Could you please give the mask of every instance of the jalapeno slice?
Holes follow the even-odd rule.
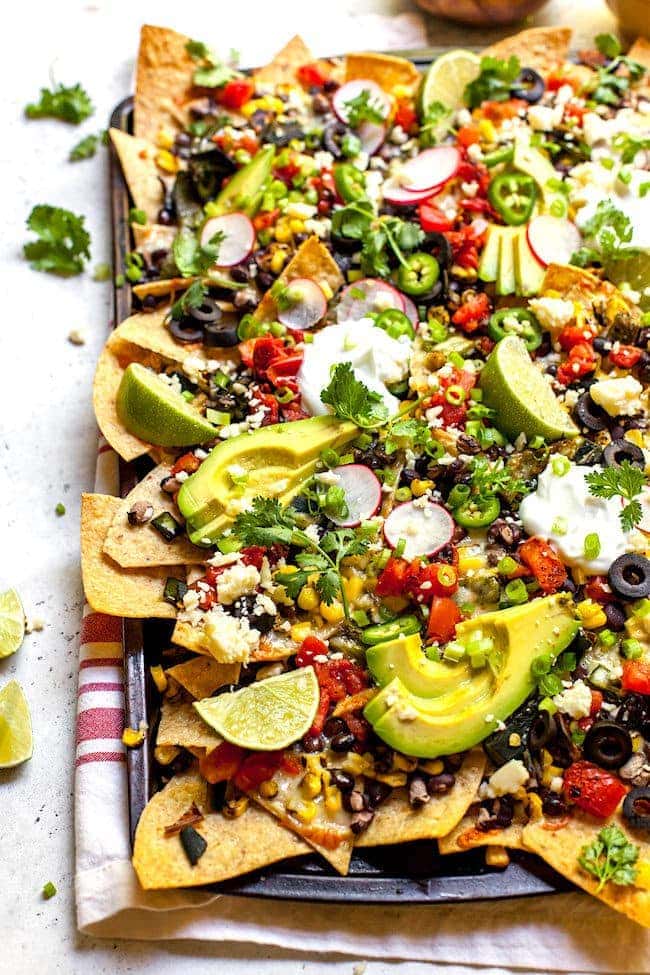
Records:
[[[509,173],[505,172],[493,177],[488,189],[488,197],[493,207],[507,224],[516,226],[525,223],[531,216],[537,197],[537,188],[534,179],[525,173]]]
[[[346,203],[351,203],[365,199],[365,178],[363,173],[353,165],[348,163],[339,163],[334,166],[333,172],[336,189],[342,200]]]
[[[422,252],[415,252],[407,258],[405,263],[401,265],[397,273],[397,286],[406,294],[417,297],[428,294],[438,281],[440,274],[440,267],[436,258],[429,254]]]
[[[514,334],[521,338],[529,351],[533,351],[539,347],[542,341],[542,329],[533,313],[526,308],[518,307],[500,309],[492,314],[488,324],[488,335],[496,342],[500,341],[505,335]]]
[[[462,527],[470,529],[488,526],[497,518],[500,512],[500,502],[495,496],[486,497],[472,497],[456,508],[453,513],[455,521]]]
[[[397,309],[386,309],[375,319],[375,325],[385,331],[391,337],[397,339],[406,334],[410,339],[415,338],[415,331],[411,322],[404,312]]]
[[[378,624],[367,627],[363,630],[361,635],[363,643],[369,646],[373,646],[380,643],[397,639],[401,635],[407,636],[420,632],[421,626],[420,622],[416,616],[403,616],[385,623]]]

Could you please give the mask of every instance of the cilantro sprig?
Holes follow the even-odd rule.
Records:
[[[197,64],[193,77],[193,84],[200,87],[217,88],[222,87],[237,76],[237,72],[231,67],[219,59],[209,46],[200,41],[190,40],[186,45],[186,52]]]
[[[93,114],[94,107],[88,94],[79,83],[68,88],[60,84],[52,90],[41,88],[39,102],[28,104],[25,109],[25,115],[31,119],[39,119],[48,117],[61,119],[72,124],[79,124]]]
[[[581,248],[571,257],[571,263],[580,267],[593,263],[603,263],[609,260],[628,259],[637,253],[637,249],[629,246],[634,230],[631,220],[609,200],[600,200],[593,216],[581,227],[587,246]]]
[[[469,109],[477,108],[485,101],[507,101],[511,96],[511,90],[521,70],[520,60],[514,55],[507,60],[502,60],[489,55],[482,58],[480,64],[480,71],[477,77],[466,86],[464,93],[464,100]]]
[[[199,275],[208,271],[211,266],[217,262],[220,246],[226,236],[222,231],[218,231],[207,243],[201,244],[196,235],[187,228],[182,228],[175,237],[172,246],[172,257],[181,275],[185,277]]]
[[[642,520],[642,509],[637,497],[648,482],[648,478],[643,470],[634,466],[628,460],[623,460],[619,467],[612,466],[605,468],[601,471],[593,471],[586,475],[586,479],[591,494],[599,498],[610,499],[618,496],[628,502],[621,510],[619,517],[624,531],[630,531]]]
[[[321,393],[321,402],[332,407],[337,418],[353,421],[359,427],[367,429],[382,426],[389,418],[388,410],[377,392],[369,390],[362,382],[357,379],[349,362],[344,362],[336,365],[332,373],[330,383]]]
[[[27,221],[28,228],[36,234],[39,239],[25,244],[23,249],[24,255],[34,269],[65,276],[72,276],[82,272],[86,261],[90,258],[90,236],[84,226],[85,216],[75,214],[68,210],[48,205],[37,205],[32,210]]]
[[[344,103],[347,116],[347,122],[350,127],[354,129],[359,128],[362,123],[366,121],[380,124],[384,122],[386,113],[384,108],[380,103],[373,99],[372,92],[368,89],[362,89],[362,91],[354,98]]]
[[[96,153],[98,144],[101,138],[101,134],[89,134],[79,141],[70,151],[69,156],[69,161],[79,161],[94,157]]]
[[[597,892],[601,891],[607,882],[611,882],[619,886],[628,886],[635,882],[637,874],[636,864],[639,856],[639,847],[629,842],[622,830],[617,825],[609,825],[600,830],[596,839],[590,844],[583,846],[578,857],[578,862],[581,867],[599,881]]]
[[[170,313],[171,317],[177,321],[183,318],[191,309],[200,307],[208,293],[207,289],[201,281],[195,281],[190,286],[174,303],[171,308]]]
[[[434,101],[428,105],[420,126],[418,137],[421,148],[427,148],[436,146],[452,127],[452,111],[439,101]]]

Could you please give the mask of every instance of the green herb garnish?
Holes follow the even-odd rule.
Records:
[[[185,227],[179,231],[172,244],[172,255],[175,263],[181,275],[185,277],[199,275],[205,273],[217,260],[220,246],[225,236],[221,231],[216,233],[206,244],[201,245],[195,234]]]
[[[452,112],[442,103],[438,101],[433,101],[427,108],[421,123],[418,137],[421,148],[426,148],[435,146],[451,128],[452,122]]]
[[[27,227],[40,238],[24,245],[23,251],[32,268],[65,276],[77,275],[83,271],[85,262],[90,256],[90,236],[84,226],[85,217],[75,215],[71,211],[48,205],[37,205],[32,210],[27,221]]]
[[[479,75],[465,87],[464,99],[467,106],[471,109],[477,108],[485,101],[507,101],[511,96],[511,89],[520,72],[521,66],[519,59],[513,55],[507,60],[502,60],[489,55],[481,58]]]
[[[601,891],[608,881],[620,886],[626,886],[634,883],[637,875],[636,863],[639,855],[639,847],[629,842],[622,830],[617,825],[609,825],[600,830],[596,839],[590,844],[583,846],[577,859],[580,866],[599,881],[597,892]]]
[[[606,467],[601,471],[593,471],[587,474],[585,478],[591,494],[599,498],[610,499],[618,496],[628,502],[621,510],[619,517],[624,531],[630,531],[642,520],[642,507],[637,498],[648,481],[645,472],[639,468],[634,466],[628,460],[623,460],[619,467]]]
[[[375,100],[374,102],[371,90],[363,89],[356,97],[344,103],[347,116],[347,124],[354,129],[358,128],[363,122],[367,121],[380,124],[384,122],[385,118],[385,111],[383,106]]]
[[[100,136],[94,134],[90,134],[78,142],[71,150],[69,156],[69,161],[78,161],[91,158],[95,155]]]
[[[633,236],[633,226],[628,216],[614,206],[611,200],[601,200],[593,216],[582,226],[583,237],[587,240],[588,246],[580,248],[571,258],[571,264],[583,267],[590,263],[624,259],[634,256],[637,252],[635,248],[628,246]]]
[[[200,41],[190,40],[186,45],[186,50],[189,55],[198,65],[193,74],[193,82],[196,86],[214,88],[221,87],[236,76],[236,72],[226,64],[222,62],[206,44]]]
[[[46,883],[45,883],[42,889],[42,895],[44,899],[49,899],[56,895],[57,889],[55,885],[51,881]]]
[[[65,515],[66,511],[65,504],[58,502],[55,507],[55,512],[57,516],[61,516]]]
[[[142,210],[134,207],[129,210],[129,223],[135,223],[139,225],[147,225],[147,214]]]
[[[619,40],[615,36],[610,33],[600,33],[595,38],[595,43],[598,50],[601,54],[609,59],[615,59],[621,52],[621,46]]]
[[[26,105],[25,115],[31,119],[36,119],[48,117],[55,118],[74,124],[79,124],[91,115],[94,111],[94,107],[88,95],[81,85],[77,84],[71,87],[57,86],[51,91],[45,88],[41,89],[39,102]]]
[[[172,318],[176,320],[182,319],[190,309],[197,308],[201,306],[207,294],[207,289],[201,281],[195,281],[190,286],[172,306],[170,313]]]
[[[349,362],[344,362],[336,365],[333,371],[330,383],[321,393],[321,401],[333,407],[335,415],[341,419],[349,420],[366,429],[381,426],[388,420],[388,410],[379,394],[369,389],[357,379]]]

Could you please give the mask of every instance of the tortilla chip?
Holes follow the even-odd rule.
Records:
[[[168,572],[163,568],[156,568],[131,570],[122,568],[101,550],[107,531],[121,503],[117,498],[96,494],[83,494],[81,512],[81,561],[83,584],[87,600],[94,611],[127,618],[176,618],[176,608],[163,599],[163,591]]]
[[[169,295],[173,297],[178,292],[184,291],[198,278],[190,277],[185,278],[165,278],[134,285],[133,290],[134,293],[140,300],[149,295],[156,297],[160,297]]]
[[[155,159],[157,151],[154,145],[142,138],[138,138],[118,129],[110,128],[109,134],[118,156],[135,207],[142,210],[146,214],[148,222],[155,223],[164,201],[164,193]]]
[[[134,237],[135,249],[149,258],[154,251],[161,250],[169,250],[176,235],[177,227],[151,223],[143,224],[131,223],[131,229]],[[161,282],[147,282],[151,284],[157,284]]]
[[[410,807],[405,789],[394,790],[390,797],[381,805],[367,830],[359,835],[355,846],[366,847],[392,844],[421,839],[432,839],[447,835],[459,822],[476,796],[486,763],[486,758],[482,749],[474,749],[465,756],[462,766],[456,774],[456,783],[449,793],[432,797],[428,803],[417,809]]]
[[[195,64],[187,52],[188,37],[169,29],[150,25],[142,25],[136,70],[134,109],[134,131],[136,136],[156,142],[159,131],[166,128],[179,129],[185,119],[182,104],[189,97]]]
[[[297,68],[314,60],[312,53],[300,36],[296,35],[281,49],[267,65],[255,71],[253,77],[255,81],[270,85],[295,84],[297,80],[296,72]]]
[[[501,846],[510,849],[524,849],[522,833],[528,819],[522,803],[516,802],[515,811],[511,825],[504,829],[497,829],[486,831],[477,828],[478,805],[471,807],[458,825],[447,835],[438,839],[438,846],[441,854],[456,853],[479,847],[490,846]]]
[[[164,323],[170,309],[166,305],[149,313],[137,313],[129,317],[115,329],[109,338],[108,343],[111,347],[128,343],[153,354],[147,363],[154,368],[163,361],[172,363],[183,364],[189,357],[225,363],[239,362],[239,352],[235,349],[205,348],[202,343],[177,343]]]
[[[259,647],[251,654],[251,662],[271,662],[286,659],[297,651],[297,646],[287,635],[273,631],[261,636]],[[172,642],[179,646],[196,653],[211,656],[212,654],[204,638],[201,624],[195,625],[185,620],[178,620],[172,634]]]
[[[205,749],[209,751],[217,747],[222,742],[222,738],[203,720],[194,708],[191,702],[181,702],[170,700],[163,700],[161,708],[161,716],[156,738],[156,747],[179,746],[188,749]]]
[[[646,832],[632,830],[619,812],[607,824],[575,810],[567,822],[542,818],[528,824],[523,831],[524,848],[537,854],[560,874],[613,908],[645,927],[650,927],[650,891],[640,889],[633,886],[619,886],[610,882],[599,892],[597,879],[583,870],[577,862],[582,847],[593,842],[604,825],[618,825],[630,842],[639,847],[639,861],[650,861],[650,845]]]
[[[115,351],[106,345],[100,354],[95,373],[93,385],[93,403],[96,420],[102,434],[113,449],[126,461],[131,461],[149,452],[152,447],[126,430],[117,414],[116,402],[117,394],[124,371],[124,367],[121,363]]]
[[[520,59],[522,66],[534,68],[544,74],[551,71],[566,60],[568,56],[572,33],[571,29],[566,27],[538,27],[526,30],[498,41],[481,52],[483,56],[492,56],[504,60],[514,55]]]
[[[638,37],[626,55],[631,59],[643,65],[650,72],[650,40],[643,37]]]
[[[219,813],[207,812],[207,785],[196,772],[190,772],[173,778],[166,787],[149,801],[140,819],[136,833],[133,857],[133,864],[141,885],[145,890],[179,888],[220,882],[289,858],[310,853],[312,849],[294,834],[280,826],[275,819],[253,804],[238,818],[230,820]],[[204,819],[194,827],[208,843],[207,849],[196,865],[191,866],[184,852],[178,835],[164,837],[165,828],[174,823],[191,807],[193,802],[204,814]]]
[[[224,685],[238,683],[240,671],[240,664],[221,664],[210,657],[200,656],[174,666],[166,670],[166,674],[171,677],[186,690],[197,700],[211,696],[216,689]]]
[[[618,289],[609,281],[602,278],[590,271],[569,265],[550,264],[547,269],[541,286],[540,293],[544,294],[549,291],[556,291],[564,298],[570,300],[576,300],[588,303],[598,296],[616,297],[625,303],[633,314],[639,315],[638,308]]]
[[[285,284],[296,278],[310,278],[320,285],[326,285],[334,294],[343,285],[343,277],[336,263],[327,248],[320,241],[317,236],[312,235],[300,246],[279,277],[279,280]],[[273,297],[267,291],[253,314],[253,318],[259,321],[269,321],[277,318],[277,306]]]
[[[348,54],[345,59],[345,81],[360,79],[373,81],[388,93],[392,93],[394,88],[399,86],[408,89],[412,94],[419,87],[422,77],[415,65],[410,61],[404,58],[392,55],[369,52]]]
[[[151,524],[133,526],[129,524],[127,514],[135,501],[143,501],[152,504],[155,517],[164,511],[169,512],[178,521],[180,517],[178,509],[171,496],[160,489],[160,481],[171,473],[168,465],[159,465],[147,474],[124,499],[120,500],[118,509],[105,538],[103,551],[124,568],[195,564],[205,562],[205,551],[192,544],[184,533],[168,543]]]

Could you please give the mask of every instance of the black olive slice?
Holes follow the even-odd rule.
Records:
[[[640,787],[631,790],[625,798],[623,805],[623,815],[633,828],[650,830],[650,788],[646,787]]]
[[[645,469],[645,460],[643,452],[640,448],[624,439],[615,439],[604,448],[603,455],[604,461],[607,466],[619,466],[625,460],[629,461],[632,465]]]
[[[187,319],[177,320],[172,318],[169,325],[170,331],[173,336],[178,342],[187,344],[201,342],[203,341],[203,328],[192,322]]]
[[[218,321],[222,318],[222,313],[221,309],[215,300],[209,297],[205,297],[200,305],[196,307],[190,308],[188,312],[190,317],[196,321],[204,325],[213,323]]]
[[[538,751],[555,738],[557,733],[557,725],[555,719],[546,711],[542,709],[538,714],[530,729],[528,740],[529,746],[532,750]]]
[[[325,149],[338,159],[342,156],[341,142],[343,137],[350,131],[343,123],[336,121],[332,121],[327,124],[323,131],[323,144]]]
[[[540,74],[533,69],[525,67],[520,72],[511,89],[511,93],[512,97],[524,100],[530,104],[534,104],[540,100],[545,90],[545,85],[543,79]]]
[[[617,769],[624,765],[631,755],[633,746],[630,734],[627,730],[609,719],[595,722],[587,732],[583,744],[583,751],[587,759],[606,769]]]
[[[609,568],[608,577],[609,584],[614,593],[621,598],[632,600],[641,599],[650,596],[650,560],[638,554],[624,554],[616,559]]]
[[[207,347],[218,347],[223,348],[232,347],[238,344],[239,341],[237,317],[233,314],[226,314],[220,320],[205,325],[204,330],[204,342]]]
[[[607,428],[609,423],[609,418],[606,412],[593,401],[588,391],[581,395],[576,404],[574,411],[574,416],[578,423],[583,426],[592,431],[601,431]]]

